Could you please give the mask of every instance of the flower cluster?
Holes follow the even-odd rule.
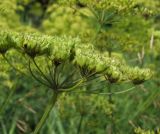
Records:
[[[55,36],[55,37],[45,35],[35,34],[29,34],[25,33],[25,34],[9,32],[1,32],[0,35],[0,50],[1,54],[5,54],[9,49],[13,48],[21,50],[21,52],[27,55],[31,58],[33,59],[38,56],[48,56],[56,64],[62,61],[66,61],[69,60],[71,65],[72,64],[76,66],[81,69],[83,76],[91,74],[89,73],[96,74],[101,74],[103,75],[112,83],[123,81],[127,81],[129,80],[133,82],[135,84],[139,84],[149,79],[152,75],[151,71],[148,69],[141,69],[137,67],[135,68],[128,67],[125,63],[120,61],[119,59],[113,58],[108,57],[106,54],[101,53],[94,48],[92,44],[87,44],[83,43],[77,38],[65,37],[67,36],[59,37]]]

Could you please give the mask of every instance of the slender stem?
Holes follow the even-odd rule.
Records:
[[[47,67],[49,71],[49,74],[52,80],[53,83],[54,80],[53,73],[50,66],[49,65],[48,61],[46,60]]]
[[[33,134],[38,134],[40,131],[42,127],[45,123],[52,109],[56,103],[56,102],[58,98],[58,92],[54,92],[54,93],[51,99],[46,108],[42,117],[39,122],[36,126],[34,132],[33,130]]]
[[[16,89],[17,88],[12,88],[14,89],[10,89],[13,91],[10,91],[9,95],[7,97],[4,102],[0,108],[0,115],[3,114],[4,111],[9,102],[9,101],[14,93]]]
[[[60,82],[59,83],[60,77],[59,79],[60,75],[60,70],[64,71],[61,69],[60,68],[61,65],[57,66],[59,67],[55,67],[56,70],[55,71],[56,75],[55,80],[56,86],[58,86]]]
[[[79,86],[86,80],[83,79],[81,80],[74,85],[75,86],[68,87],[64,89],[60,89],[59,91],[64,91],[68,92],[72,91]]]
[[[68,80],[70,78],[74,75],[74,69],[66,78],[60,85],[61,86],[63,86]]]
[[[113,103],[112,97],[111,84],[110,82],[108,85],[109,92],[109,96],[108,94],[109,98],[108,99],[109,103],[113,104],[111,103]]]
[[[26,76],[28,75],[26,74],[14,66],[7,58],[4,54],[2,55],[3,57],[7,62],[13,69],[21,74],[25,75]]]
[[[36,77],[36,76],[33,72],[31,68],[31,64],[29,59],[29,66],[28,64],[29,68],[29,71],[33,78],[39,82],[43,85],[47,86],[47,87],[51,88],[51,86],[47,84],[46,85],[46,81],[43,82],[43,81]]]
[[[47,81],[52,85],[51,81],[50,81],[40,68],[36,62],[34,58],[33,61],[33,62],[36,67],[41,74],[44,79],[46,79],[46,81]]]
[[[56,87],[56,89],[58,84],[56,80],[57,74],[57,66],[55,66],[54,69],[54,81],[53,81]]]
[[[97,91],[101,89],[99,88],[104,88],[105,86],[104,83],[106,83],[106,80],[102,80],[104,81],[99,81],[98,85],[96,85],[96,86],[91,89],[93,90],[88,90],[92,92],[93,91]],[[79,87],[80,88],[88,85],[92,83],[94,81],[90,82],[92,81],[86,81],[82,83]],[[95,81],[96,84],[98,81]],[[89,92],[87,91],[85,91],[85,92]],[[102,86],[103,84],[104,86]],[[98,93],[99,93],[99,92],[98,91]],[[83,91],[83,92],[84,92],[84,91]]]
[[[102,24],[104,23],[105,11],[103,9],[101,17],[101,20],[100,20]]]
[[[83,120],[84,116],[84,114],[81,114],[81,115],[78,126],[77,130],[77,134],[80,134],[82,125]]]
[[[113,133],[116,134],[116,128],[115,119],[114,110],[113,108],[110,118],[111,121],[110,126],[110,130],[108,130],[112,133],[111,134]],[[110,81],[108,85],[110,95],[109,93],[108,98],[109,96],[108,101],[110,104],[114,104],[113,99],[113,92],[111,90],[111,84]]]
[[[93,80],[95,80],[103,76],[104,75],[100,75],[96,76],[90,79],[87,78],[87,81],[84,83],[88,84],[93,82]]]
[[[88,93],[86,94],[92,94],[105,95],[111,95],[109,94],[115,95],[122,94],[133,90],[137,87],[132,87],[126,90],[115,92],[110,92],[104,93],[94,92],[100,89],[96,89],[91,91],[73,91],[70,93],[86,93],[84,94]]]

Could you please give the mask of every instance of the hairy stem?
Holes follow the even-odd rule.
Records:
[[[40,120],[39,122],[36,126],[34,132],[33,130],[33,134],[38,134],[42,127],[45,123],[52,109],[56,103],[58,96],[58,92],[54,92],[54,93],[46,108],[43,115]]]

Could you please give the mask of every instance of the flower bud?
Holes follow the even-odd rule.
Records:
[[[132,80],[133,84],[140,84],[147,80],[151,78],[152,74],[150,70],[148,69],[140,69],[137,67],[135,68],[134,68],[130,70],[130,74],[129,78]]]
[[[8,33],[4,32],[5,33],[0,33],[0,52],[1,54],[5,54],[9,49],[14,48],[15,44],[16,44]]]

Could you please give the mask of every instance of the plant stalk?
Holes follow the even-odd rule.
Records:
[[[13,88],[13,90],[12,88],[9,94],[0,108],[0,115],[4,113],[2,112],[4,112],[6,107],[9,103],[10,100],[14,93],[16,89],[17,88]]]
[[[40,120],[38,124],[36,125],[35,129],[32,134],[38,134],[40,131],[42,127],[45,123],[52,109],[56,103],[57,101],[58,95],[59,93],[58,92],[54,92],[54,93],[46,108],[43,115]]]
[[[81,129],[84,116],[84,114],[81,114],[80,120],[78,126],[77,130],[77,134],[80,134]]]
[[[110,134],[116,134],[116,127],[115,120],[114,111],[113,109],[110,117],[110,119],[111,121],[108,132]],[[110,82],[108,86],[109,88],[109,93],[111,94],[108,95],[109,99],[108,97],[108,101],[110,104],[114,104],[113,99],[113,95],[112,97],[113,94],[111,90],[111,84]]]

